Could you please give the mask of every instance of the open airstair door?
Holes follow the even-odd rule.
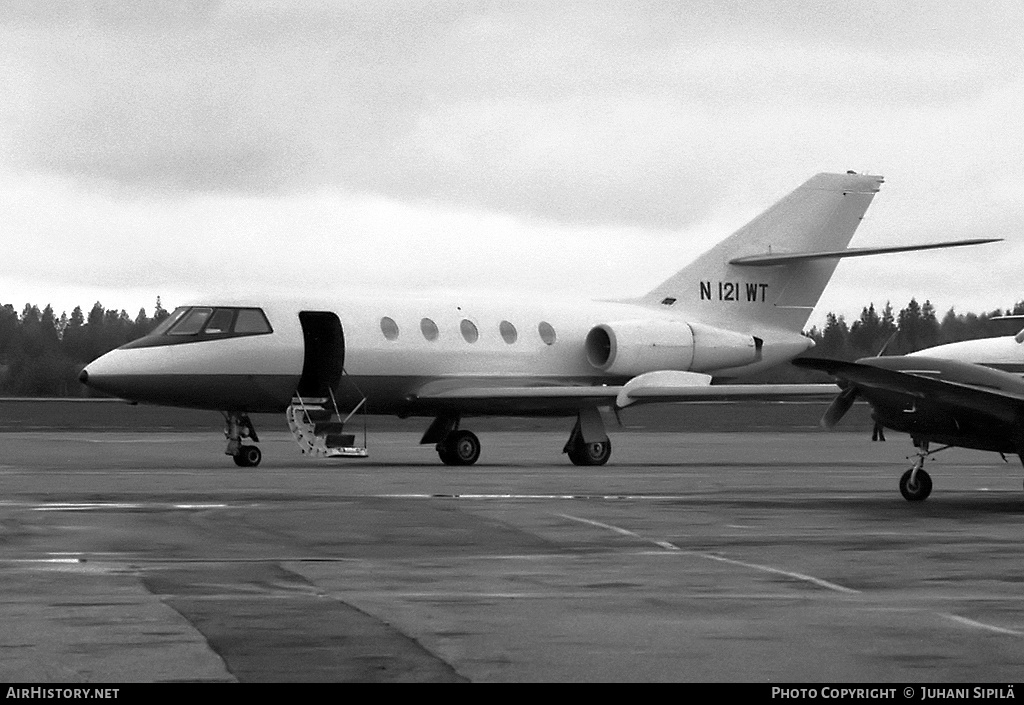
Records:
[[[287,412],[288,424],[303,453],[317,457],[367,457],[364,428],[362,444],[357,444],[355,434],[345,433],[345,425],[363,405],[364,399],[343,419],[337,407],[336,396],[344,374],[345,347],[342,326],[338,316],[334,312],[304,311],[299,313],[303,333],[304,347],[303,369],[292,403]]]
[[[345,352],[344,336],[340,320],[336,314],[331,312],[301,311],[299,315],[303,333],[304,349],[304,359],[302,372],[296,393],[302,397],[325,399],[329,397],[331,392],[337,389],[343,373]]]

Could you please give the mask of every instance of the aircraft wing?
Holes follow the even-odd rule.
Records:
[[[744,384],[712,385],[710,376],[695,373],[672,371],[659,371],[639,375],[623,385],[583,385],[547,384],[535,382],[522,386],[511,386],[504,384],[473,383],[458,385],[428,383],[412,396],[416,401],[431,404],[472,407],[495,407],[525,410],[542,407],[546,409],[575,409],[586,403],[622,408],[637,403],[661,403],[695,401],[730,401],[745,400],[768,401],[800,400],[827,401],[835,395],[835,386],[830,384]]]
[[[820,370],[863,388],[884,390],[971,410],[1009,422],[1015,421],[1024,411],[1024,395],[992,388],[985,388],[857,363],[818,358],[798,358],[791,362],[798,367]]]

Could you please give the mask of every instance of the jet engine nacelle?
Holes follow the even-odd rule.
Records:
[[[752,364],[758,360],[760,351],[752,336],[700,324],[663,320],[641,320],[616,322],[596,325],[588,334],[585,343],[588,360],[595,368],[611,374],[633,376],[656,370],[670,370],[706,372]]]

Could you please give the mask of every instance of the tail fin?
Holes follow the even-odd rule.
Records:
[[[845,249],[883,180],[879,175],[818,174],[640,299],[643,304],[683,311],[695,318],[738,329],[757,327],[783,328],[797,333],[801,331],[834,271],[839,258],[817,257],[767,265],[762,261],[752,266],[734,260],[773,253],[820,253]]]

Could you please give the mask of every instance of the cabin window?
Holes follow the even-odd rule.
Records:
[[[387,340],[396,340],[399,336],[399,328],[396,322],[391,317],[383,317],[380,322],[381,331]]]
[[[420,325],[421,331],[425,339],[429,341],[435,341],[438,337],[439,334],[437,326],[434,321],[429,318],[422,318]]]
[[[467,319],[463,319],[460,324],[460,328],[463,338],[470,343],[474,343],[478,340],[479,336],[478,330],[475,324],[471,321]]]
[[[538,327],[538,331],[541,339],[546,345],[553,345],[556,340],[556,333],[552,326],[547,322],[541,322]]]
[[[510,322],[504,319],[499,326],[499,331],[504,341],[508,344],[512,344],[516,342],[517,338],[517,331],[514,325]]]

